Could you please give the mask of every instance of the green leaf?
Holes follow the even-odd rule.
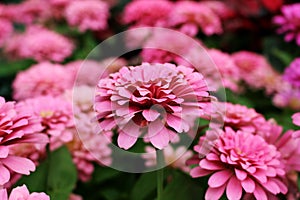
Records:
[[[93,182],[97,183],[101,183],[108,180],[116,177],[120,175],[121,173],[121,172],[111,168],[107,167],[96,166],[94,171],[93,174]]]
[[[167,200],[180,200],[184,199],[186,200],[203,199],[203,195],[204,193],[203,189],[200,184],[196,181],[192,179],[189,175],[183,174],[182,172],[176,171],[173,177],[172,176],[172,181],[166,186],[163,192],[162,199]]]
[[[155,192],[157,186],[156,183],[156,171],[152,172],[149,172],[141,175],[134,186],[131,195],[131,199],[134,200],[143,200],[145,199]]]
[[[16,185],[21,185],[25,184],[31,192],[45,192],[50,195],[51,199],[67,200],[70,194],[74,188],[77,180],[77,171],[70,154],[67,148],[64,146],[54,151],[49,154],[47,159],[37,167],[36,171],[29,176],[25,176],[20,179]]]

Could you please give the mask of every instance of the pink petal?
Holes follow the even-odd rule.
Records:
[[[9,157],[3,160],[2,159],[2,163],[13,171],[17,172],[17,173],[29,175],[30,173],[30,171],[35,171],[35,164],[30,160],[26,158],[14,156],[9,156]]]
[[[8,198],[6,189],[0,189],[0,199],[3,200],[7,200]]]
[[[37,143],[41,144],[41,143],[45,144],[43,143],[48,143],[49,141],[49,139],[47,135],[42,133],[38,134],[38,133],[34,134],[26,135],[23,137],[22,138],[20,142],[25,143]]]
[[[300,113],[297,113],[292,116],[293,122],[294,124],[300,126]]]
[[[235,169],[235,173],[237,178],[242,181],[243,180],[245,180],[247,176],[247,173],[245,171],[237,169]]]
[[[232,175],[233,174],[232,171],[228,170],[222,170],[224,171],[220,171],[213,174],[209,179],[208,184],[210,187],[215,188],[219,187],[225,184]]]
[[[241,184],[244,189],[247,193],[253,193],[255,189],[255,183],[251,178],[247,177],[246,179],[241,182]]]
[[[176,131],[180,133],[184,131],[187,132],[189,129],[188,123],[187,125],[180,117],[170,114],[168,114],[167,117],[167,124],[171,127],[175,129]]]
[[[147,110],[144,110],[142,113],[142,114],[147,121],[155,121],[160,115],[160,113],[155,110],[151,109]]]
[[[229,200],[239,200],[241,198],[242,194],[242,188],[240,183],[238,179],[234,176],[232,176],[227,185],[226,192],[226,194]]]
[[[29,195],[30,195],[28,190],[26,186],[24,185],[17,187],[12,190],[10,195],[9,200],[14,200],[25,199],[29,199]]]
[[[280,189],[278,185],[273,181],[268,180],[268,181],[265,185],[264,183],[264,188],[268,190],[270,192],[275,195],[280,193]]]
[[[200,165],[201,168],[209,170],[220,170],[225,168],[218,162],[214,162],[206,160],[208,159],[204,159],[202,160],[201,160],[199,165]]]
[[[118,146],[121,148],[124,148],[126,150],[133,146],[137,140],[137,137],[134,137],[127,134],[122,131],[120,131],[117,141],[118,142]]]
[[[9,181],[10,177],[10,173],[8,169],[2,165],[0,165],[0,185],[3,185]]]
[[[9,148],[5,146],[0,146],[0,158],[6,158],[7,157],[9,152]]]
[[[226,185],[222,185],[221,187],[213,188],[209,187],[206,192],[205,197],[206,200],[215,200],[220,199],[220,198],[224,192]]]
[[[255,189],[255,190],[253,194],[254,194],[255,198],[258,200],[268,200],[266,193],[257,183]]]
[[[203,169],[200,167],[196,167],[192,169],[191,168],[190,175],[194,178],[205,176],[212,173],[212,171],[207,170]]]
[[[151,137],[150,136],[150,141],[153,145],[154,146],[159,149],[162,149],[168,145],[170,140],[168,130],[165,128],[162,129],[162,130],[155,135]]]
[[[166,129],[164,125],[160,119],[159,119],[155,120],[156,121],[150,123],[148,126],[148,137],[152,137],[156,135],[160,132],[164,130],[165,129]]]

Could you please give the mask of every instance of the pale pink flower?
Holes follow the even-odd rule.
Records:
[[[1,200],[50,200],[50,197],[46,194],[43,192],[38,193],[34,192],[30,194],[28,189],[26,185],[23,185],[12,189],[11,193],[10,193],[9,197],[8,197],[6,189],[0,189],[0,194]]]
[[[13,26],[11,22],[10,21],[6,19],[0,18],[0,31],[1,29],[0,36],[0,46],[2,46],[12,33],[13,31]],[[0,11],[1,13],[1,9]]]
[[[43,127],[42,133],[47,133],[50,137],[50,148],[53,150],[68,142],[70,142],[73,138],[73,131],[74,125],[72,107],[72,103],[60,97],[45,96],[35,97],[36,98],[27,99],[17,104],[27,108],[27,112],[32,115],[40,119]]]
[[[185,146],[173,147],[169,144],[167,147],[162,150],[163,151],[164,159],[164,163],[169,166],[176,169],[179,169],[185,172],[189,172],[190,171],[190,167],[186,165],[186,161],[192,157],[192,151],[188,150]],[[145,165],[148,167],[154,167],[157,165],[156,162],[156,152],[154,148],[150,146],[146,146],[145,151],[146,149],[146,153],[141,156],[145,159]]]
[[[295,39],[298,46],[300,46],[300,3],[294,3],[296,4],[285,5],[281,7],[281,9],[282,15],[275,16],[273,20],[275,24],[279,25],[280,26],[277,32],[281,34],[285,33],[285,41],[289,42]]]
[[[205,195],[205,199],[219,199],[226,189],[226,195],[229,200],[241,199],[243,192],[253,195],[257,199],[262,200],[266,200],[272,196],[282,193],[285,194],[287,191],[287,187],[282,181],[280,177],[285,175],[284,165],[280,161],[280,157],[281,155],[274,145],[269,144],[260,136],[244,131],[234,131],[229,127],[219,133],[221,134],[216,141],[210,153],[209,153],[198,162],[198,166],[192,169],[190,173],[193,178],[200,177],[212,174],[209,179],[208,182],[209,187]],[[196,145],[194,149],[200,154],[202,154],[200,145]]]
[[[171,140],[179,133],[190,131],[190,127],[188,120],[194,119],[194,116],[204,116],[203,108],[208,104],[211,99],[207,86],[202,75],[189,68],[182,66],[176,66],[172,64],[155,64],[143,63],[142,65],[134,67],[122,67],[119,72],[113,74],[108,78],[100,80],[97,88],[94,107],[97,113],[100,129],[107,131],[118,127],[118,144],[120,148],[128,149],[134,145],[139,137],[143,137],[145,141],[150,143],[157,148],[161,149],[168,145]]]
[[[71,194],[69,198],[69,200],[83,200],[83,198],[79,195],[75,194]]]
[[[67,89],[72,88],[74,79],[70,74],[68,70],[61,65],[57,64],[52,64],[47,62],[43,62],[32,66],[28,69],[24,71],[18,73],[13,83],[13,93],[14,99],[21,100],[38,96],[44,95],[48,95],[57,96],[63,93]]]
[[[79,0],[75,1],[72,1],[66,6],[64,14],[67,21],[69,25],[78,27],[79,31],[84,32],[88,30],[90,30],[97,31],[106,29],[108,25],[109,11],[109,6],[105,2],[97,0]]]
[[[300,88],[297,88],[293,87],[289,84],[284,81],[282,81],[281,84],[285,86],[282,88],[274,95],[273,100],[274,105],[278,107],[283,108],[287,107],[292,109],[295,110],[300,110],[300,100],[299,102],[300,96]]]
[[[286,68],[283,75],[283,79],[293,86],[299,88],[300,88],[300,58],[295,58],[292,63]]]
[[[175,3],[175,5],[170,14],[168,21],[169,26],[173,27],[177,27],[180,31],[188,35],[195,36],[199,31],[200,28],[205,35],[221,34],[223,32],[220,17],[208,6],[200,2],[186,1],[180,1]]]
[[[256,89],[265,89],[268,94],[275,92],[279,88],[281,84],[280,81],[281,77],[279,73],[273,69],[273,68],[270,64],[266,59],[265,57],[256,53],[247,51],[242,51],[232,54],[232,57],[236,65],[239,69],[241,76],[246,83],[250,86]]]
[[[11,50],[14,54],[16,51],[18,57],[23,58],[31,58],[39,62],[44,61],[49,61],[62,62],[66,58],[72,54],[74,47],[72,41],[62,35],[48,29],[36,26],[31,26],[22,34],[16,37],[19,40],[13,42],[14,45],[7,45],[10,46],[9,50],[5,51],[9,53]],[[12,46],[15,48],[10,47]]]
[[[0,97],[0,172],[0,186],[6,184],[10,180],[12,172],[22,174],[29,174],[30,172],[35,170],[35,166],[33,162],[26,158],[15,155],[14,156],[10,150],[10,147],[17,144],[30,143],[48,143],[48,138],[43,134],[38,133],[42,130],[41,122],[34,116],[30,115],[27,111],[28,108],[24,107],[16,106],[14,102],[5,102],[4,98]]]
[[[230,55],[219,50],[215,49],[208,49],[207,51],[209,56],[210,56],[216,65],[221,75],[224,87],[229,89],[235,92],[237,92],[240,90],[239,85],[238,85],[241,78],[240,75],[239,69],[235,64],[233,60]]]
[[[135,26],[165,26],[167,22],[166,21],[169,15],[173,8],[173,3],[169,1],[165,0],[157,0],[153,1],[145,0],[135,0],[126,5],[125,10],[123,14],[123,21],[127,24],[131,24]]]

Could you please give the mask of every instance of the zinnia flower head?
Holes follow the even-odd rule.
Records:
[[[25,99],[39,96],[44,95],[48,95],[57,96],[61,94],[67,89],[72,88],[74,80],[70,74],[68,70],[61,65],[57,64],[52,64],[47,62],[43,62],[32,66],[28,69],[24,71],[18,73],[13,83],[13,93],[14,99],[21,100]]]
[[[17,57],[24,58],[31,58],[39,62],[44,61],[49,61],[62,62],[66,58],[72,54],[74,48],[74,44],[67,38],[57,33],[42,27],[36,26],[31,26],[22,34],[17,37],[18,41],[12,41],[14,45],[10,45],[8,42],[8,46],[13,46],[9,49],[10,51],[6,50],[9,54],[11,50],[13,54],[15,52]]]
[[[285,86],[282,88],[274,95],[273,100],[274,105],[278,107],[283,108],[287,107],[292,109],[295,110],[300,110],[300,100],[299,102],[300,96],[300,88],[298,88],[292,87],[288,82],[286,85],[285,81],[280,82]]]
[[[275,16],[273,20],[276,25],[280,26],[278,30],[276,31],[280,34],[286,33],[284,40],[288,42],[289,42],[295,39],[298,46],[300,46],[300,3],[294,3],[296,4],[285,5],[281,7],[281,9],[282,15]]]
[[[71,102],[66,100],[61,97],[44,96],[36,97],[35,98],[27,99],[18,103],[18,104],[28,108],[27,112],[32,115],[40,119],[43,127],[42,133],[47,133],[50,137],[50,148],[55,149],[66,143],[71,141],[73,137],[73,127],[74,129],[73,115]]]
[[[293,86],[299,88],[300,88],[300,58],[296,58],[285,70],[283,75],[283,79],[285,80]]]
[[[107,131],[117,127],[118,133],[118,144],[120,148],[128,149],[134,145],[139,137],[143,137],[145,141],[149,142],[157,148],[161,149],[168,145],[171,140],[179,133],[190,131],[190,127],[188,120],[193,116],[203,116],[204,113],[203,108],[208,104],[211,99],[207,86],[202,75],[189,68],[182,66],[176,66],[172,64],[155,64],[143,63],[142,65],[134,67],[122,67],[119,72],[113,74],[108,78],[99,81],[96,93],[94,108],[97,114],[97,118],[99,122],[100,129]]]
[[[135,0],[126,5],[125,10],[123,16],[123,21],[127,24],[131,24],[135,26],[165,26],[166,24],[167,17],[168,17],[173,8],[173,3],[166,0],[157,0],[153,1],[145,0]]]
[[[194,36],[198,33],[199,27],[205,35],[221,34],[223,32],[220,18],[208,5],[202,4],[198,2],[188,1],[180,1],[175,3],[174,10],[173,8],[168,20],[169,26],[174,27],[179,27],[180,31],[188,35]]]
[[[260,136],[244,131],[235,131],[227,127],[225,130],[220,132],[220,136],[215,142],[215,144],[210,153],[208,154],[198,162],[198,166],[192,169],[190,173],[192,177],[200,177],[212,174],[208,181],[209,188],[206,192],[205,199],[219,199],[226,189],[226,195],[229,200],[241,199],[243,192],[253,195],[256,199],[265,200],[272,196],[282,193],[284,194],[288,191],[286,185],[282,182],[280,177],[285,175],[284,167],[280,161],[280,152],[277,151],[276,147],[268,143]],[[196,145],[194,149],[201,154],[201,146]]]
[[[64,14],[67,21],[69,25],[73,26],[77,26],[78,28],[81,32],[85,32],[86,30],[90,30],[97,31],[106,29],[108,25],[107,20],[108,22],[109,12],[109,6],[105,2],[97,0],[79,0],[75,1],[70,1],[65,8]]]
[[[50,200],[50,197],[46,194],[44,192],[38,193],[34,192],[30,194],[30,193],[26,185],[23,185],[12,189],[11,193],[10,193],[9,197],[8,197],[6,189],[0,189],[0,194],[1,200],[38,200]]]

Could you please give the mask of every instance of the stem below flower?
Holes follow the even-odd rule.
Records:
[[[164,177],[164,158],[163,151],[161,150],[156,150],[157,167],[158,168],[157,173],[157,200],[162,200],[163,185]]]

